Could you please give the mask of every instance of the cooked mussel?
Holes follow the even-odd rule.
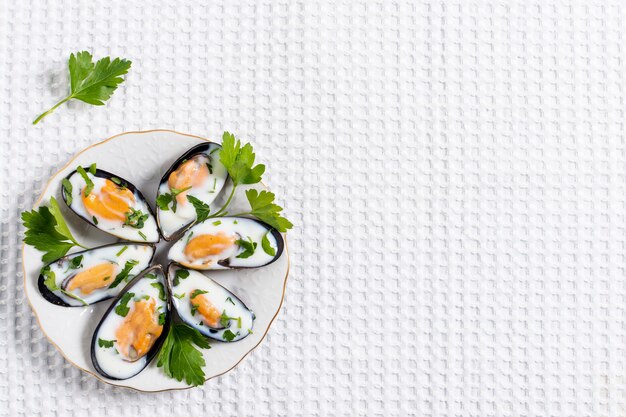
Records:
[[[150,244],[130,243],[115,243],[94,248],[64,256],[48,264],[42,268],[38,281],[39,291],[46,300],[56,305],[71,307],[89,305],[115,296],[123,289],[127,281],[149,267],[155,251],[154,246]]]
[[[176,160],[163,176],[160,182],[157,198],[157,220],[163,237],[167,240],[172,240],[178,236],[196,220],[197,216],[195,208],[189,200],[195,198],[208,205],[215,200],[224,186],[228,175],[227,171],[220,161],[220,154],[221,146],[215,143],[207,142],[193,147]]]
[[[94,332],[91,345],[91,356],[94,367],[101,375],[109,379],[120,380],[131,378],[143,370],[156,355],[168,333],[171,320],[171,313],[168,288],[162,266],[158,265],[146,270],[131,281],[118,296],[104,315]]]
[[[160,238],[155,217],[150,207],[142,194],[134,185],[118,176],[99,169],[85,170],[79,167],[65,178],[63,185],[63,198],[70,209],[83,219],[103,231],[110,234],[123,239],[136,242],[158,242]]]
[[[168,268],[168,278],[171,290],[173,307],[182,321],[196,329],[209,338],[226,342],[233,342],[244,338],[251,334],[255,318],[254,313],[236,296],[230,291],[202,273],[197,271],[187,269],[173,262]]]
[[[264,266],[273,262],[281,256],[284,246],[284,241],[282,236],[279,232],[268,225],[255,219],[236,217],[221,217],[200,223],[187,230],[184,234],[170,249],[168,255],[169,259],[191,269],[204,270],[234,268],[254,268]]]

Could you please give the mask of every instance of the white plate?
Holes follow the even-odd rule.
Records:
[[[77,240],[87,246],[96,246],[117,240],[83,221],[66,207],[61,197],[61,180],[78,165],[87,166],[95,162],[99,168],[115,173],[129,181],[140,189],[153,208],[158,185],[162,175],[175,160],[188,149],[207,139],[166,130],[155,130],[142,132],[130,132],[118,135],[85,149],[74,157],[68,164],[52,177],[37,203],[47,203],[52,195],[60,202],[64,217]],[[120,381],[109,380],[100,376],[93,367],[89,353],[92,333],[111,301],[107,300],[88,307],[70,308],[53,305],[43,298],[37,288],[39,270],[43,265],[40,252],[28,245],[23,246],[24,283],[27,297],[43,332],[69,362],[109,384],[127,387],[142,391],[158,391],[189,388],[188,384],[167,377],[154,361],[139,374],[131,379]],[[237,295],[256,315],[253,334],[235,343],[211,343],[211,349],[202,351],[207,364],[204,369],[207,379],[221,375],[235,367],[247,354],[260,344],[282,305],[289,267],[288,253],[286,246],[283,255],[271,265],[253,270],[223,271],[206,273]],[[234,210],[248,208],[243,187],[238,189],[232,204]],[[165,255],[171,243],[160,240],[154,262],[166,265]],[[222,193],[222,200],[228,189]],[[264,187],[257,183],[256,188]]]

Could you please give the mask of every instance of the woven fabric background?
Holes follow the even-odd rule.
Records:
[[[0,416],[329,416],[626,416],[626,255],[626,138],[624,134],[626,6],[623,2],[457,1],[188,1],[148,2],[67,0],[39,2],[0,0],[0,269]],[[72,367],[43,336],[23,295],[19,213],[32,205],[49,176],[80,149],[120,132],[165,128],[216,138],[226,129],[253,143],[259,159],[268,165],[267,180],[297,227],[288,235],[292,265],[284,307],[262,346],[229,374],[188,391],[147,395],[108,386]],[[68,54],[81,50],[132,59],[134,65],[124,85],[104,108],[70,102],[35,127],[30,121],[66,93]]]

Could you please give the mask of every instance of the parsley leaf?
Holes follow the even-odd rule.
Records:
[[[157,202],[156,200],[157,205],[161,210],[168,211],[170,203],[172,203],[172,210],[175,214],[177,207],[177,201],[176,197],[180,194],[189,190],[193,187],[190,186],[183,189],[171,188],[171,193],[166,193],[160,194],[157,198]]]
[[[205,376],[203,369],[206,363],[202,354],[194,345],[205,350],[210,347],[208,342],[199,331],[183,324],[174,324],[170,329],[162,347],[158,354],[157,366],[162,367],[165,374],[169,377],[180,381],[184,380],[188,384],[196,386],[204,384]]]
[[[254,254],[255,250],[257,246],[257,243],[252,241],[252,240],[249,236],[248,239],[249,240],[239,239],[234,242],[244,250],[238,256],[237,254],[237,258],[247,258]]]
[[[40,274],[44,276],[45,278],[44,283],[47,288],[51,291],[54,291],[59,289],[59,288],[56,282],[56,275],[51,269],[49,265],[47,265],[41,269]]]
[[[114,342],[117,340],[107,340],[99,338],[98,339],[98,345],[99,347],[110,348],[114,346]]]
[[[190,299],[194,299],[195,297],[199,295],[208,293],[209,292],[204,290],[198,289],[197,289],[193,291],[190,296]]]
[[[262,174],[265,172],[265,167],[262,163],[254,166],[255,156],[252,146],[247,142],[242,148],[240,140],[236,140],[234,135],[228,132],[224,132],[222,142],[222,148],[220,152],[220,160],[228,172],[233,182],[234,186],[241,184],[254,184],[260,182]]]
[[[294,225],[288,220],[280,215],[282,208],[274,203],[275,194],[264,190],[259,192],[255,189],[250,189],[245,192],[251,208],[251,212],[244,214],[250,214],[256,217],[260,220],[268,224],[276,229],[280,232],[286,232],[287,229],[291,229]]]
[[[175,273],[175,277],[173,281],[174,286],[178,286],[180,282],[180,279],[186,279],[190,274],[190,272],[188,270],[184,269],[178,269]]]
[[[208,218],[210,211],[210,206],[193,196],[187,195],[188,200],[194,207],[196,211],[197,217],[197,222],[200,223],[204,221]]]
[[[222,334],[225,340],[229,342],[232,342],[237,335],[230,330],[228,329]]]
[[[261,244],[263,249],[265,253],[271,256],[275,256],[276,252],[275,248],[273,248],[267,236],[272,231],[269,231],[263,236]]]
[[[22,212],[21,217],[23,224],[26,229],[25,236],[23,240],[26,244],[30,245],[43,252],[42,261],[48,263],[62,257],[74,246],[79,246],[87,249],[76,241],[70,231],[60,211],[57,201],[52,196],[48,206],[41,206],[37,209]]]
[[[172,195],[173,194],[167,193],[163,193],[165,194],[160,194],[157,198],[156,203],[159,209],[163,210],[164,211],[168,211],[170,203],[175,200]],[[172,208],[172,212],[176,212],[175,204]]]
[[[114,288],[118,286],[122,281],[127,279],[133,267],[139,264],[139,261],[130,259],[126,262],[124,267],[120,273],[118,273],[115,279],[108,288]]]
[[[63,178],[62,182],[63,190],[66,202],[68,206],[72,203],[73,199],[72,194],[73,188],[72,184],[67,178]]]
[[[166,320],[166,313],[164,312],[162,313],[160,313],[158,317],[158,324],[160,325],[164,325]]]
[[[130,310],[130,309],[127,305],[129,301],[133,298],[135,294],[131,292],[126,292],[122,297],[119,304],[115,307],[115,312],[119,315],[125,318]]]
[[[94,64],[92,56],[89,52],[84,51],[70,54],[68,65],[70,76],[70,94],[34,120],[32,124],[36,124],[62,104],[72,99],[76,99],[94,105],[104,105],[104,102],[109,99],[116,89],[124,80],[121,76],[126,74],[131,66],[132,62],[126,59],[114,58],[106,57],[99,60]]]
[[[154,282],[156,283],[151,283],[151,286],[157,288],[159,292],[159,297],[162,301],[166,301],[165,291],[164,286],[161,282]]]
[[[78,269],[82,267],[82,265],[83,255],[79,255],[69,260],[68,270],[71,269]]]

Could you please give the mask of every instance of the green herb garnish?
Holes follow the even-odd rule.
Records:
[[[186,279],[190,274],[191,273],[187,270],[183,269],[177,269],[175,273],[175,277],[173,281],[174,286],[178,286],[180,282],[180,279]]]
[[[184,293],[180,294],[174,294],[174,298],[175,297],[178,299],[182,299],[185,295],[187,293]]]
[[[196,386],[204,383],[205,375],[202,368],[206,365],[202,354],[194,345],[200,348],[205,349],[210,347],[208,342],[204,336],[197,330],[182,324],[174,324],[170,329],[161,349],[158,354],[157,366],[162,368],[166,375],[179,381],[185,380],[187,384]]]
[[[129,247],[125,245],[119,252],[117,252],[116,256],[118,257],[122,255],[128,248]]]
[[[276,252],[275,248],[273,248],[267,236],[272,231],[268,231],[263,237],[262,240],[261,245],[265,253],[269,255],[270,256],[275,256]]]
[[[115,311],[117,314],[123,317],[126,317],[130,309],[127,305],[129,301],[133,298],[135,294],[131,292],[126,292],[122,297],[119,304],[116,306]]]
[[[160,325],[165,325],[166,313],[160,313],[158,317],[158,324]]]
[[[124,268],[117,275],[115,279],[108,288],[114,288],[118,286],[121,282],[128,279],[130,272],[134,266],[138,265],[139,261],[130,259],[132,260],[130,260],[126,261]]]
[[[180,194],[187,191],[193,187],[190,186],[183,189],[179,189],[173,188],[170,189],[171,193],[166,193],[160,194],[157,198],[156,203],[158,207],[162,210],[167,211],[169,210],[169,205],[172,204],[171,210],[175,213],[177,208],[177,201],[176,197]]]
[[[260,182],[262,174],[265,172],[265,166],[261,164],[254,165],[255,157],[251,144],[247,143],[242,148],[240,140],[236,140],[233,134],[228,132],[224,132],[222,140],[222,148],[220,152],[220,160],[228,172],[233,183],[233,187],[229,196],[223,207],[212,216],[215,217],[222,215],[232,200],[238,185],[245,184],[254,184]]]
[[[237,258],[247,258],[253,255],[257,246],[257,243],[252,241],[252,240],[248,235],[248,240],[240,239],[236,240],[235,243],[240,246],[243,250],[238,256],[237,254]]]
[[[144,228],[144,224],[148,219],[150,214],[144,213],[140,210],[136,210],[131,207],[129,212],[126,213],[126,221],[122,224],[138,229]]]
[[[70,75],[70,94],[34,120],[32,124],[36,124],[62,104],[72,99],[77,99],[89,104],[98,106],[103,105],[106,100],[108,100],[116,89],[124,80],[121,76],[126,74],[131,66],[131,61],[125,59],[105,57],[99,60],[94,64],[91,53],[84,51],[70,54],[68,66]]]
[[[68,269],[78,269],[82,267],[82,265],[83,255],[79,255],[69,260]]]
[[[138,231],[138,233],[142,238],[145,241],[147,241],[147,238],[145,234],[140,231]]]
[[[190,296],[190,299],[194,299],[197,296],[202,294],[206,294],[209,292],[199,289],[197,289],[193,291]]]
[[[227,297],[225,301],[229,302],[233,305],[235,305],[235,304],[231,297],[229,297],[231,296]]]
[[[187,197],[188,201],[193,205],[196,212],[197,217],[196,222],[200,223],[204,221],[209,217],[210,211],[210,206],[197,198],[188,194]]]
[[[229,342],[232,342],[239,333],[238,331],[237,334],[233,333],[231,330],[227,329],[228,330],[225,330],[223,334],[222,334],[225,340]]]
[[[293,225],[290,221],[283,217],[282,217],[280,213],[283,209],[279,206],[273,203],[275,197],[274,193],[267,191],[258,191],[254,189],[246,190],[246,196],[251,207],[251,211],[247,213],[242,213],[238,215],[251,215],[268,224],[280,232],[286,232],[287,229],[291,229]]]
[[[94,182],[90,179],[85,170],[82,166],[77,166],[76,170],[81,176],[85,182],[86,186],[84,191],[84,195],[86,198],[90,194],[94,187]]]
[[[51,291],[55,291],[59,289],[59,288],[56,282],[56,274],[51,269],[49,265],[47,265],[41,269],[40,274],[44,276],[45,277],[44,281],[44,285]]]
[[[72,194],[73,188],[72,184],[67,178],[63,178],[62,183],[63,190],[66,202],[68,206],[72,204],[73,199]]]
[[[94,216],[92,216],[93,223],[96,225],[98,225],[98,219]]]
[[[42,261],[48,263],[64,256],[72,247],[77,246],[87,249],[76,241],[64,220],[57,202],[52,196],[48,206],[41,206],[37,209],[22,212],[21,217],[23,223],[26,229],[24,240],[26,244],[30,245],[43,252]]]
[[[156,283],[151,283],[151,286],[157,288],[159,292],[159,297],[162,301],[166,301],[165,291],[164,286],[161,282],[154,282]]]
[[[107,340],[99,338],[98,339],[98,346],[101,347],[106,348],[110,348],[114,346],[114,342],[117,340]]]

